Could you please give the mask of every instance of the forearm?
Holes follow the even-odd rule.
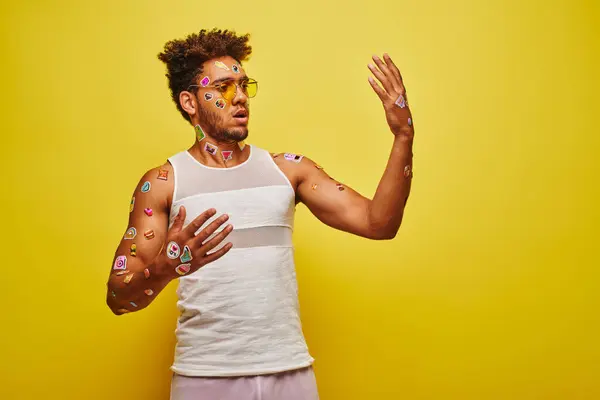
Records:
[[[162,271],[166,270],[157,266],[158,258],[143,268],[132,268],[126,271],[112,271],[107,285],[107,304],[115,314],[120,315],[129,312],[138,311],[148,306],[176,275],[173,274],[167,275]]]
[[[410,193],[412,177],[412,167],[413,157],[412,150],[413,140],[398,136],[394,136],[394,141],[388,162],[373,199],[370,203],[369,208],[369,223],[373,231],[383,238],[393,238],[396,234],[401,224],[406,203]]]

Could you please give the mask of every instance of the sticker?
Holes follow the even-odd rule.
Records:
[[[200,125],[195,125],[195,129],[198,143],[199,142],[201,141],[206,137]]]
[[[223,99],[217,99],[217,101],[215,103],[216,107],[220,109],[224,109],[226,105],[226,101]]]
[[[218,147],[207,142],[205,145],[204,149],[210,154],[215,156],[218,150]]]
[[[303,156],[290,153],[285,153],[284,156],[285,159],[289,161],[292,161],[298,163],[302,160]]]
[[[190,271],[191,264],[181,264],[175,268],[176,272],[180,275],[184,275]]]
[[[182,263],[187,263],[193,259],[191,252],[191,251],[188,245],[185,245],[182,253],[180,259]]]
[[[115,260],[113,268],[113,270],[126,270],[127,266],[127,261],[126,256],[118,256]]]
[[[312,186],[312,190],[316,190],[318,186],[317,184],[313,184]]]
[[[411,177],[412,177],[412,169],[411,165],[408,165],[404,167],[404,175],[406,178]]]
[[[136,257],[137,253],[137,248],[136,244],[132,244],[130,248],[130,255],[134,257]]]
[[[152,296],[154,292],[153,291],[152,289],[148,289],[144,290],[144,293],[149,296]]]
[[[168,175],[169,171],[168,170],[164,170],[160,169],[158,172],[158,173],[157,179],[166,180],[164,181],[168,180]]]
[[[202,87],[206,87],[210,82],[210,80],[208,76],[204,77],[200,82],[200,84]]]
[[[213,94],[208,92],[204,94],[204,99],[207,101],[211,101],[213,98]]]
[[[135,197],[132,197],[130,204],[130,214],[133,211],[135,202]]]
[[[116,293],[113,291],[111,291],[111,296],[114,298],[116,298]]]
[[[224,161],[227,161],[232,159],[232,155],[233,151],[229,150],[227,151],[221,151]]]
[[[406,101],[403,95],[401,94],[398,98],[394,104],[400,107],[401,108],[405,108],[406,106]]]
[[[120,309],[118,309],[117,312],[122,314],[129,313],[130,311],[126,309],[122,308]]]
[[[153,230],[146,230],[144,234],[145,238],[149,240],[155,237],[155,234]]]
[[[120,276],[126,274],[130,272],[129,270],[121,270],[123,271],[119,271],[114,275]]]
[[[175,259],[179,257],[181,251],[180,247],[176,242],[172,241],[168,244],[167,248],[166,253],[167,251],[167,256],[171,259]]]
[[[411,126],[412,126],[412,120],[409,116],[408,121],[408,125]]]
[[[132,273],[128,275],[124,278],[124,283],[127,284],[131,281],[134,275],[134,273]]]
[[[153,214],[153,210],[150,208],[146,208],[145,207],[144,212],[147,216],[152,216]]]
[[[123,239],[130,240],[134,239],[137,234],[136,228],[134,227],[130,227],[126,232]]]
[[[234,73],[239,73],[240,71],[239,66],[235,64],[231,66],[233,67],[231,68]]]
[[[246,146],[244,141],[240,141],[242,142],[238,142],[238,145],[241,151],[243,151],[245,147]]]
[[[151,185],[149,181],[146,181],[143,185],[141,189],[142,194],[143,193],[146,193],[150,191],[151,187]]]
[[[345,189],[345,187],[341,184],[337,183],[339,184],[336,184],[336,188],[337,187],[339,191],[344,191]]]
[[[229,70],[229,68],[224,63],[220,61],[216,61],[214,64],[217,68],[226,69],[224,70]]]
[[[130,303],[132,306],[137,308],[138,306],[135,302],[131,301],[130,302]]]
[[[144,275],[147,280],[150,276],[150,272],[149,269],[145,268],[147,269],[144,269]]]

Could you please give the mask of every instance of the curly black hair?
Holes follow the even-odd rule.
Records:
[[[181,114],[187,121],[191,122],[189,115],[183,109],[179,101],[179,94],[191,85],[202,71],[202,64],[208,60],[225,56],[230,56],[240,63],[247,61],[251,54],[252,48],[248,43],[250,34],[238,36],[234,31],[215,29],[208,31],[204,28],[198,33],[193,33],[182,39],[171,40],[164,45],[163,52],[158,54],[158,58],[167,65],[167,76],[172,98]]]

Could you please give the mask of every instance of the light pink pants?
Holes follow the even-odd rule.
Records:
[[[190,377],[174,374],[171,383],[171,400],[319,400],[316,381],[312,366],[304,368],[273,374],[238,377]]]

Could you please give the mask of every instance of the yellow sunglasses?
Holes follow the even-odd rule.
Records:
[[[190,85],[188,89],[192,87],[198,87],[199,89],[208,88],[215,88],[221,93],[222,97],[228,101],[230,101],[236,96],[238,87],[248,98],[252,98],[256,96],[258,87],[258,82],[253,79],[248,79],[242,81],[238,83],[234,81],[228,81],[214,85],[203,86],[197,85]]]

